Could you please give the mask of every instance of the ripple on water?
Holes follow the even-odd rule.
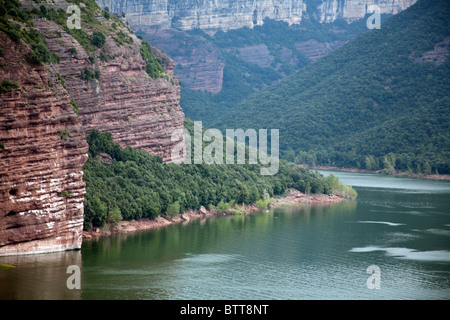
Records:
[[[179,260],[179,262],[185,263],[200,264],[207,264],[222,263],[237,259],[240,257],[238,254],[222,254],[208,253],[206,254],[187,254],[187,256]]]
[[[369,246],[364,247],[356,247],[349,250],[350,252],[361,253],[371,252],[378,251],[384,251],[386,255],[401,259],[421,261],[447,262],[450,262],[450,251],[444,250],[419,251],[415,249],[400,247],[389,247]]]
[[[450,230],[438,229],[428,229],[424,231],[427,231],[425,232],[431,233],[436,235],[449,236],[450,236]]]
[[[358,223],[362,223],[379,224],[385,224],[391,226],[395,226],[406,225],[403,223],[396,223],[384,221],[357,221]]]

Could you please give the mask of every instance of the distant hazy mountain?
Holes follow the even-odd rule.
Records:
[[[450,172],[450,130],[450,78],[449,52],[450,46],[450,2],[443,0],[423,0],[389,19],[378,29],[365,32],[346,45],[309,65],[275,85],[253,95],[233,108],[216,113],[216,120],[209,125],[224,128],[280,128],[280,148],[285,157],[299,162],[378,169],[396,169],[405,170]]]

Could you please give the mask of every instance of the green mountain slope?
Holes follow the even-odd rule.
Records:
[[[450,3],[442,0],[428,0],[419,2],[403,12],[387,20],[380,29],[365,32],[346,45],[311,64],[277,84],[253,95],[227,112],[223,112],[210,127],[227,128],[280,128],[280,146],[285,158],[317,165],[332,165],[373,169],[430,171],[444,173],[450,172],[450,141],[449,137],[450,109],[449,53],[450,37]]]
[[[202,120],[207,124],[215,119],[215,109],[229,109],[255,92],[259,91],[279,81],[285,77],[303,68],[317,58],[355,38],[358,34],[366,30],[365,19],[349,24],[340,20],[330,24],[321,24],[312,17],[306,16],[300,25],[289,25],[283,22],[266,19],[264,25],[252,29],[246,28],[231,30],[225,32],[219,31],[213,37],[199,30],[195,30],[188,32],[201,37],[219,51],[224,62],[223,86],[221,92],[214,94],[197,90],[190,90],[187,85],[182,86],[181,105],[187,116],[195,120]],[[178,75],[185,70],[175,69]]]
[[[320,23],[311,15],[305,14],[300,25],[289,25],[285,22],[266,19],[263,25],[252,28],[243,28],[217,32],[213,35],[198,29],[184,31],[175,28],[157,31],[136,28],[137,34],[162,50],[175,61],[175,72],[183,83],[181,98],[181,105],[186,115],[193,120],[202,120],[206,124],[215,119],[215,110],[230,108],[250,95],[279,81],[283,78],[301,69],[311,62],[348,42],[367,29],[365,19],[348,24],[341,19],[332,23]],[[219,72],[219,64],[223,69],[223,73]],[[386,19],[388,15],[383,15],[382,20]]]

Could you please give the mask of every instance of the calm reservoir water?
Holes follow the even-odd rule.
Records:
[[[450,299],[450,182],[403,178],[396,178],[370,174],[331,172],[339,177],[342,182],[353,186],[358,192],[357,200],[332,205],[285,209],[245,216],[218,217],[170,226],[165,228],[106,238],[84,243],[81,251],[14,257],[0,257],[0,262],[15,265],[14,269],[0,270],[0,299],[263,299]],[[78,265],[81,271],[81,289],[68,290],[66,283],[69,276],[66,269],[71,265]],[[380,273],[367,273],[368,266],[375,266]],[[368,289],[373,284],[379,284],[379,289]]]

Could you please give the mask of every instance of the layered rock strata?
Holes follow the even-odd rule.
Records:
[[[125,13],[127,21],[134,30],[140,33],[153,44],[167,52],[175,61],[177,73],[185,88],[217,94],[222,91],[226,58],[220,51],[199,33],[194,34],[188,30],[199,28],[211,36],[220,30],[225,31],[247,27],[251,28],[263,24],[266,18],[286,22],[291,25],[299,25],[311,18],[325,24],[341,19],[351,22],[360,19],[371,13],[370,6],[375,4],[383,14],[395,14],[413,4],[417,0],[326,0],[322,1],[264,0],[231,0],[217,1],[195,0],[95,0],[102,8],[108,7],[111,12]],[[275,58],[264,44],[237,48],[238,57],[248,63],[253,63],[261,67],[270,67]],[[296,49],[310,59],[315,60],[344,45],[346,41],[319,42],[314,39],[301,43],[295,43]],[[284,47],[280,53],[280,58],[294,66],[299,62],[291,50]]]
[[[147,39],[154,46],[162,49],[173,58],[176,64],[176,74],[183,83],[186,88],[197,90],[202,90],[213,93],[217,93],[221,91],[223,82],[223,72],[225,65],[225,60],[220,52],[216,47],[199,35],[190,35],[184,32],[174,29],[164,29],[150,35],[144,33],[144,39]]]
[[[0,192],[0,255],[12,255],[76,249],[81,247],[83,223],[83,206],[85,187],[82,177],[82,168],[87,158],[88,147],[79,118],[70,107],[70,97],[67,92],[57,81],[57,75],[44,66],[29,66],[25,57],[30,53],[29,48],[11,41],[4,33],[0,33],[0,46],[2,50],[0,74],[0,82],[9,81],[18,85],[1,93],[0,106]]]
[[[323,43],[316,40],[307,40],[309,41],[299,42],[294,44],[296,49],[301,52],[307,57],[313,61],[314,61],[339,48],[344,45],[347,41],[339,41],[327,42]]]

